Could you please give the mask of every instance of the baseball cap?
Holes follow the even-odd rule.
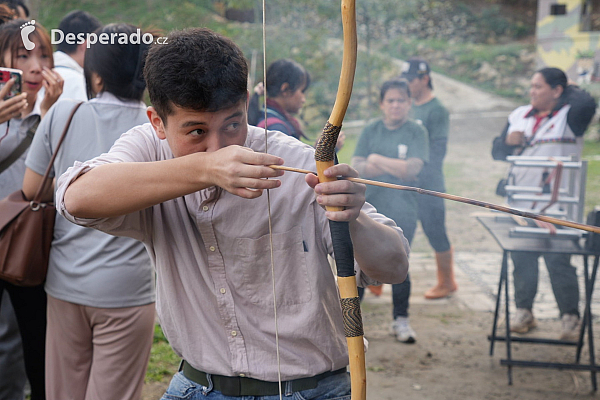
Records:
[[[406,78],[404,79],[410,80],[430,73],[430,68],[427,62],[423,59],[413,58],[403,63],[402,67],[402,71],[401,78]]]

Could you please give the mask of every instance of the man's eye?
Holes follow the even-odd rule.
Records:
[[[234,131],[238,129],[240,125],[240,123],[236,122],[234,122],[226,126],[225,130],[228,131]]]
[[[204,135],[202,134],[206,133],[201,129],[197,129],[195,130],[194,130],[188,133],[191,135],[196,136]]]

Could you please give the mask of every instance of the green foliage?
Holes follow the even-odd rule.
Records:
[[[516,42],[501,44],[466,43],[436,39],[421,39],[398,37],[381,47],[381,52],[392,55],[402,59],[417,55],[429,60],[433,70],[452,77],[456,79],[506,97],[510,97],[523,102],[528,102],[527,95],[528,80],[535,67],[532,59],[524,58],[524,55],[533,54],[534,46]],[[482,75],[481,70],[485,63],[496,71],[490,76]]]
[[[449,42],[446,33],[466,34],[474,30],[466,23],[470,21],[486,32],[485,37],[510,30],[498,11],[498,7],[488,0],[482,12],[485,18],[475,17],[475,11],[457,1],[405,0],[400,4],[395,0],[365,0],[357,4],[357,16],[359,35],[359,54],[353,96],[347,112],[347,119],[367,119],[378,113],[377,94],[380,84],[399,73],[391,58],[404,58],[417,54],[427,58],[429,51],[444,51],[447,65],[431,60],[434,68],[441,72],[449,71],[456,79],[473,80],[473,71],[480,67],[482,60],[488,60],[504,51],[513,51],[508,47],[500,46],[496,49],[482,44],[469,46],[472,40],[465,40],[466,44]],[[279,58],[291,58],[303,64],[312,75],[311,87],[307,94],[307,102],[300,117],[304,122],[308,136],[316,137],[322,128],[334,103],[341,64],[342,33],[338,2],[315,0],[269,0],[266,11],[267,33],[267,64]],[[217,16],[216,10],[219,4],[240,9],[254,8],[256,16],[262,16],[262,2],[255,0],[188,0],[181,2],[110,0],[103,2],[84,0],[76,6],[95,15],[104,23],[126,22],[145,28],[161,29],[166,35],[170,30],[196,26],[205,26],[233,39],[255,66],[250,78],[253,83],[262,80],[262,28],[260,23],[253,24],[228,22]],[[61,18],[74,7],[71,1],[57,0],[41,6],[38,19],[49,29],[56,28]],[[484,81],[481,86],[511,95],[512,88],[498,88]]]
[[[600,142],[586,140],[584,145],[583,154],[583,159],[588,159],[587,185],[586,186],[586,206],[585,211],[586,213],[590,211],[596,206],[600,206],[600,179],[597,178],[600,176]]]
[[[595,53],[594,50],[579,50],[577,53],[577,57],[578,59],[583,58],[594,58]]]
[[[144,29],[153,28],[158,28],[167,32],[174,29],[180,29],[193,26],[203,26],[210,25],[214,12],[211,0],[198,0],[178,2],[163,2],[156,0],[137,1],[133,0],[107,0],[103,2],[86,0],[77,4],[77,9],[89,12],[99,18],[102,23],[124,22],[139,26]],[[40,7],[38,19],[47,29],[56,28],[63,16],[74,9],[72,1],[58,0],[45,3]]]

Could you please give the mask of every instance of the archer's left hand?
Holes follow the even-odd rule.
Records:
[[[336,221],[352,221],[356,220],[365,201],[365,197],[366,185],[357,183],[346,180],[339,180],[319,183],[318,177],[313,174],[306,174],[306,181],[310,187],[314,188],[318,204],[324,207],[344,207],[344,211],[327,211],[326,215],[328,219]],[[325,175],[329,177],[345,176],[346,177],[359,177],[358,172],[346,164],[339,164],[329,168],[324,171]]]

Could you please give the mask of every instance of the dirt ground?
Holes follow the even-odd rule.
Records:
[[[559,371],[551,369],[513,368],[513,385],[508,386],[507,367],[500,365],[500,359],[506,357],[504,344],[497,341],[494,355],[490,357],[487,337],[491,331],[493,313],[473,312],[458,300],[452,299],[439,305],[419,304],[411,305],[411,323],[418,335],[418,341],[412,345],[398,343],[389,333],[390,306],[364,304],[364,317],[367,336],[370,344],[367,359],[368,399],[389,400],[395,399],[434,400],[463,399],[495,399],[499,400],[520,399],[524,400],[545,399],[551,400],[596,397],[591,394],[590,372]],[[513,344],[513,355],[514,359],[556,362],[574,362],[575,348],[541,345]],[[560,328],[560,321],[543,320],[535,332],[537,337],[555,337]],[[587,360],[588,354],[585,350],[581,360]]]
[[[508,386],[507,367],[500,365],[500,359],[506,356],[504,343],[497,342],[494,356],[490,356],[487,337],[491,331],[493,315],[490,311],[474,311],[470,297],[461,292],[449,300],[435,301],[423,301],[423,292],[436,281],[433,272],[411,271],[413,286],[411,301],[411,323],[418,336],[417,343],[410,345],[399,343],[389,333],[391,309],[388,286],[380,299],[368,293],[363,304],[363,315],[365,334],[369,341],[367,356],[368,400],[408,399],[415,400],[479,400],[483,399],[518,400],[592,398],[590,373],[549,369],[513,368],[513,386]],[[503,128],[511,105],[502,100],[480,93],[471,93],[469,88],[437,76],[439,97],[452,107],[451,136],[446,163],[448,192],[485,201],[502,202],[494,193],[496,183],[504,172],[507,165],[491,160],[490,151],[492,138]],[[457,252],[501,252],[491,236],[477,222],[472,214],[482,211],[463,204],[447,202],[447,222],[450,238]],[[573,362],[576,350],[570,347],[524,344],[513,344],[513,357],[518,359],[559,362]],[[535,336],[555,337],[560,330],[560,321],[547,319],[541,320]],[[159,399],[168,383],[164,382],[147,385],[143,400]],[[413,252],[431,254],[431,249],[419,229],[413,244]],[[459,287],[474,286],[464,274],[459,282]],[[588,358],[587,347],[583,348],[582,361]],[[595,322],[596,332],[600,327]]]

